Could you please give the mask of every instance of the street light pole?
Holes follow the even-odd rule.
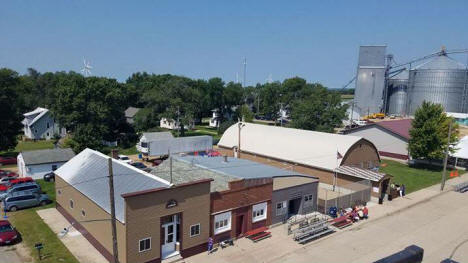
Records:
[[[448,159],[448,155],[449,151],[450,141],[452,129],[452,125],[453,121],[450,119],[449,129],[448,136],[447,144],[445,154],[443,170],[441,185],[441,186],[440,190],[443,191],[446,179],[446,170]]]

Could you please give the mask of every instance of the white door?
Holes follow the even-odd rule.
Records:
[[[162,247],[162,257],[163,259],[172,255],[175,251],[176,235],[176,231],[177,225],[175,222],[171,222],[163,225],[164,235],[164,241]]]

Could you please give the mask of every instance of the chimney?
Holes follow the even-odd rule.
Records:
[[[224,157],[224,162],[227,163],[228,161],[228,156],[226,155],[222,156]]]
[[[118,154],[119,156],[119,151],[116,149],[112,149],[111,152],[111,157],[115,159],[119,159]]]

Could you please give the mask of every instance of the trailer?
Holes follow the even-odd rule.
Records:
[[[155,140],[147,142],[147,148],[145,151],[141,151],[144,155],[144,157],[148,159],[151,157],[162,156],[172,154],[183,153],[187,153],[212,150],[213,146],[213,141],[212,137],[207,135],[197,136],[183,137],[171,138]]]

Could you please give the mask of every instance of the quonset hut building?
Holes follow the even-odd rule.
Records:
[[[468,50],[447,51],[443,48],[440,52],[402,64],[395,65],[392,54],[386,55],[386,46],[361,46],[359,52],[354,103],[354,111],[361,116],[381,112],[403,116],[413,115],[418,107],[425,101],[442,104],[446,112],[468,113],[467,101],[468,73],[467,66],[458,62],[448,55],[452,53],[468,53]]]

